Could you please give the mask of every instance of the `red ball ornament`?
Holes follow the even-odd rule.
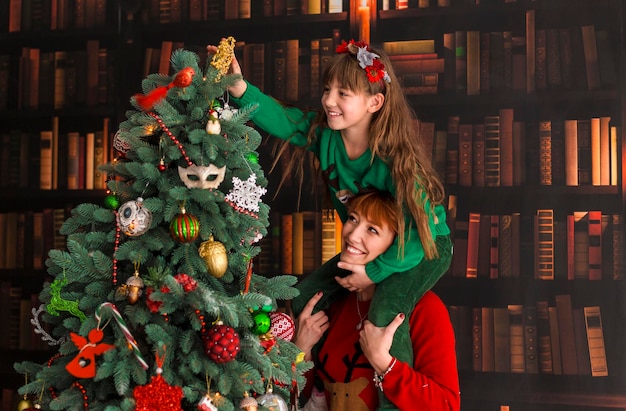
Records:
[[[288,314],[281,312],[272,312],[270,314],[271,326],[270,330],[274,336],[274,337],[282,339],[287,341],[291,341],[294,336],[295,332],[295,325],[293,320]]]
[[[173,219],[170,224],[170,231],[173,238],[183,243],[192,242],[198,238],[199,234],[199,220],[194,216],[185,212],[182,212]]]
[[[165,160],[161,159],[157,167],[160,172],[163,172],[167,170],[167,166],[164,161]]]
[[[237,355],[240,349],[240,339],[239,335],[232,327],[225,325],[221,322],[217,322],[213,327],[209,329],[204,337],[204,345],[206,352],[210,359],[217,363],[226,363],[233,360]]]

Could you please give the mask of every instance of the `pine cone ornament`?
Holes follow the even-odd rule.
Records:
[[[234,359],[237,355],[240,349],[240,339],[239,335],[232,327],[225,325],[221,321],[216,323],[213,327],[209,329],[204,337],[204,345],[206,352],[210,359],[217,363],[226,363]]]

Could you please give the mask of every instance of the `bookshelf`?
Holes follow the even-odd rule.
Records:
[[[435,50],[447,61],[443,72],[438,72],[438,94],[418,94],[409,96],[421,120],[435,124],[434,145],[443,138],[444,160],[439,168],[452,198],[451,224],[455,237],[455,260],[449,272],[435,288],[450,308],[457,336],[463,410],[623,409],[624,403],[625,359],[621,352],[625,307],[620,301],[625,290],[621,252],[622,230],[617,225],[615,241],[610,231],[613,215],[622,216],[624,208],[622,154],[624,109],[623,85],[614,80],[623,77],[623,2],[599,2],[519,1],[416,2],[403,9],[379,3],[371,42],[430,39],[435,41]],[[498,311],[512,306],[536,313],[539,307],[564,312],[563,300],[570,301],[570,339],[559,341],[559,349],[570,351],[560,363],[541,346],[551,342],[549,328],[539,332],[537,320],[520,320],[522,333],[528,332],[527,322],[538,339],[529,344],[527,336],[515,332]],[[581,309],[592,306],[600,307],[608,374],[590,371],[589,342],[582,340]],[[501,360],[502,328],[508,326],[510,345],[519,334],[525,344],[512,352],[525,354],[525,364],[521,370]],[[604,162],[599,161],[599,123],[608,116],[615,129],[614,150],[606,149]],[[579,139],[574,146],[577,162],[565,156],[565,120],[570,120]],[[602,250],[595,251],[586,219],[599,213]],[[565,39],[595,35],[598,55],[580,46],[577,52]],[[495,148],[497,178],[489,180],[490,145]],[[592,138],[586,127],[596,127],[594,155],[582,137]],[[582,69],[577,73],[559,57],[571,62],[583,56]],[[566,168],[575,169],[576,182],[566,181]],[[597,66],[586,65],[584,54],[597,57]],[[579,232],[566,226],[569,219],[581,222]],[[482,180],[473,175],[473,166],[485,174]],[[590,267],[591,255],[600,256],[599,263]],[[601,43],[610,37],[610,52]],[[574,271],[572,263],[585,265]],[[518,261],[517,268],[511,269],[511,261]],[[600,181],[602,167],[607,175]],[[497,137],[496,146],[488,140]],[[574,237],[581,238],[576,247]]]
[[[105,1],[67,2],[29,0],[24,2],[11,0],[2,3],[0,23],[0,113],[2,144],[2,165],[0,192],[3,201],[0,207],[0,266],[1,314],[5,320],[2,325],[0,379],[2,390],[2,409],[15,409],[18,397],[15,390],[25,379],[13,371],[13,362],[32,359],[43,363],[50,357],[49,347],[34,330],[29,320],[34,317],[31,310],[40,307],[38,297],[46,277],[45,262],[49,248],[65,248],[64,237],[59,234],[59,229],[67,214],[75,205],[85,202],[101,203],[105,196],[104,184],[106,177],[96,170],[98,164],[107,161],[113,150],[109,148],[112,125],[118,121],[120,104],[117,85],[124,83],[124,72],[119,69],[120,22],[116,17],[119,11],[114,3]]]
[[[264,89],[302,107],[318,106],[319,83],[315,80],[326,51],[332,54],[336,42],[367,32],[373,45],[418,41],[429,62],[412,65],[396,55],[398,66],[409,66],[402,79],[421,123],[450,196],[450,224],[455,236],[456,254],[467,257],[469,247],[478,237],[470,279],[466,260],[456,261],[435,289],[450,308],[457,336],[463,410],[571,410],[626,409],[626,357],[623,352],[626,317],[622,227],[626,202],[624,171],[626,103],[625,5],[623,0],[411,0],[401,9],[394,0],[355,0],[315,1],[179,1],[180,9],[166,1],[118,2],[100,0],[84,3],[105,5],[103,15],[65,13],[65,19],[52,19],[43,0],[29,0],[33,17],[29,22],[24,13],[16,26],[17,0],[9,0],[0,12],[0,133],[3,143],[0,177],[0,245],[10,236],[6,216],[23,213],[24,223],[45,210],[66,210],[83,201],[102,202],[106,192],[97,186],[68,186],[67,169],[55,161],[57,176],[53,190],[40,188],[40,153],[37,149],[42,131],[57,131],[58,135],[100,133],[111,141],[116,127],[144,75],[167,68],[167,53],[182,46],[204,55],[205,44],[230,34],[238,40],[237,52],[246,77]],[[552,356],[552,371],[523,369],[484,368],[473,360],[473,314],[494,309],[549,307],[556,316],[557,296],[568,296],[573,308],[599,307],[608,375],[592,376],[591,372],[558,373]],[[289,180],[271,203],[274,215],[257,266],[268,275],[293,272],[293,262],[280,262],[284,245],[281,225],[285,217],[304,212],[316,215],[317,249],[311,251],[320,262],[329,255],[330,224],[322,196]],[[600,210],[602,255],[599,281],[579,276],[569,278],[568,216]],[[577,184],[566,182],[566,169],[574,164],[565,158],[565,120],[576,120],[577,137],[589,126],[590,157],[592,124],[603,124],[597,137],[609,143],[601,149],[600,183],[578,172],[579,165],[598,166],[597,160],[576,163]],[[22,300],[38,292],[46,271],[32,263],[7,265],[7,249],[0,253],[0,282],[20,287]],[[535,220],[538,210],[552,211],[551,262],[554,279],[537,279]],[[477,157],[486,163],[494,153],[484,150],[488,139],[498,137],[497,180],[475,177]],[[0,347],[2,358],[47,358],[44,349]],[[519,229],[494,243],[512,246],[493,250],[494,238],[512,215],[519,215]],[[3,363],[0,384],[9,393],[23,381]],[[595,35],[598,67],[587,67],[584,52]],[[550,163],[542,155],[540,132],[548,130],[550,124]],[[267,171],[272,163],[270,139],[261,150],[260,160]],[[66,71],[66,82],[55,85],[54,57]],[[471,234],[470,213],[491,224]],[[280,171],[269,175],[268,193],[276,193]],[[24,135],[32,144],[29,156],[19,156]],[[54,246],[54,228],[48,229],[44,248]],[[283,63],[291,75],[279,78],[277,62]],[[550,164],[551,182],[542,178],[542,165]],[[93,167],[82,163],[82,181]],[[536,317],[538,338],[547,335]],[[38,55],[40,76],[33,74]],[[502,261],[511,261],[515,266],[501,268]],[[554,55],[559,55],[559,70],[555,70]],[[368,6],[369,24],[362,22]],[[32,234],[19,241],[31,244]],[[460,172],[473,172],[462,180]]]

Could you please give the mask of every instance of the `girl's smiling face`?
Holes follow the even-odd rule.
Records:
[[[344,87],[335,80],[325,86],[321,99],[322,106],[326,114],[328,126],[334,130],[356,129],[366,133],[371,121],[372,116],[375,111],[372,107],[376,107],[373,100],[376,96],[369,96],[363,93],[358,93],[349,89]]]

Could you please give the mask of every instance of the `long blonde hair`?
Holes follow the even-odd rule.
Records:
[[[383,51],[371,49],[379,56],[391,81],[369,82],[366,72],[361,68],[355,56],[350,53],[335,54],[327,63],[322,74],[321,84],[326,85],[335,79],[343,87],[359,93],[371,94],[382,93],[385,97],[384,103],[379,111],[374,114],[369,130],[369,147],[372,154],[372,162],[376,155],[388,164],[396,188],[395,199],[397,210],[408,210],[416,224],[417,230],[427,259],[437,258],[437,251],[429,223],[429,214],[434,214],[434,206],[445,202],[445,190],[442,182],[431,165],[431,155],[425,151],[418,127],[409,119],[417,119],[416,115],[403,92],[390,60]],[[308,145],[314,144],[317,137],[316,132],[317,128],[327,128],[327,119],[324,110],[319,109],[308,133]],[[296,175],[302,175],[304,161],[300,150],[296,150],[291,157],[288,170],[296,169]],[[397,231],[399,238],[399,249],[404,250],[405,219],[397,219]],[[426,200],[431,201],[429,210],[424,209]],[[279,157],[286,147],[281,147],[276,153]]]

